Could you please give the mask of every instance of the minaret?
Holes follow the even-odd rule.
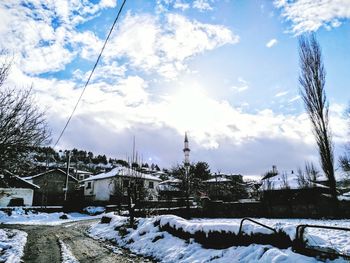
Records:
[[[185,156],[184,162],[185,166],[189,166],[190,165],[189,154],[190,152],[188,140],[187,133],[185,133],[184,146],[183,153],[184,151],[184,158]]]

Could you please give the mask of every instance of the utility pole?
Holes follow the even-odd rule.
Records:
[[[67,164],[66,177],[66,181],[65,188],[63,189],[65,193],[64,196],[64,201],[67,201],[68,186],[69,180],[69,175],[70,161],[71,155],[70,151],[67,151]]]

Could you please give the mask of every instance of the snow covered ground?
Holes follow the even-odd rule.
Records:
[[[59,240],[60,247],[61,251],[62,263],[79,263],[79,262],[72,253],[68,245],[66,244],[61,240]]]
[[[181,228],[189,233],[193,233],[200,230],[206,232],[222,230],[226,232],[237,233],[239,229],[240,219],[196,219],[189,221],[183,219],[175,216],[162,216],[151,218],[143,218],[138,220],[138,226],[136,230],[130,229],[125,230],[122,226],[126,223],[127,218],[118,216],[111,214],[107,215],[113,218],[109,224],[94,224],[89,233],[94,237],[113,241],[118,245],[129,249],[133,252],[139,254],[152,257],[162,262],[240,262],[322,262],[314,258],[305,256],[295,253],[290,249],[280,249],[267,245],[260,245],[254,244],[247,246],[237,246],[224,249],[205,249],[199,244],[191,240],[187,242],[168,233],[160,230],[154,223],[159,220],[160,225],[170,224],[172,227]],[[258,221],[278,229],[285,231],[293,240],[295,236],[295,227],[299,224],[312,224],[350,227],[350,220],[316,220],[294,219],[255,219]],[[347,234],[340,235],[330,231],[327,233],[319,231],[312,231],[308,237],[311,241],[320,245],[334,245],[339,247],[344,251],[350,252],[350,238]],[[265,233],[265,229],[247,222],[243,229],[245,233]],[[347,262],[341,259],[338,259],[333,262]]]
[[[14,263],[18,263],[21,262],[20,260],[23,255],[24,246],[25,246],[27,239],[27,235],[25,232],[17,230],[4,229],[0,229],[0,262]]]
[[[63,212],[49,213],[35,213],[30,211],[26,214],[24,210],[20,208],[13,210],[10,216],[6,213],[0,210],[0,223],[7,224],[13,224],[36,225],[58,225],[64,223],[97,218],[100,218],[102,215],[91,216],[89,215],[78,213],[70,213],[66,214],[69,219],[60,219],[60,217],[65,214]]]
[[[305,236],[307,239],[310,246],[332,247],[346,254],[350,254],[350,232],[320,229],[306,228]],[[348,228],[350,229],[350,219],[342,220],[323,220],[301,219],[272,219],[258,218],[257,221],[272,227],[276,229],[280,229],[286,233],[293,240],[295,239],[296,231],[296,226],[301,224],[330,226]],[[189,222],[199,228],[202,226],[210,226],[210,229],[220,228],[228,231],[232,230],[236,231],[237,227],[240,223],[241,219],[194,219]],[[256,226],[252,229],[252,224],[244,224],[243,229],[245,233],[258,232],[262,232],[265,230],[259,229],[262,227]]]
[[[96,215],[104,213],[106,209],[103,207],[87,206],[89,207],[84,208],[83,211],[90,215]]]

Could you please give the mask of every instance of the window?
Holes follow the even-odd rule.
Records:
[[[123,187],[129,187],[129,180],[123,180]]]
[[[150,189],[154,189],[154,182],[149,182],[148,188]]]
[[[90,183],[92,182],[88,182],[87,185],[86,189],[91,189],[92,184]]]

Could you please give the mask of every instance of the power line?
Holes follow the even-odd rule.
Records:
[[[97,59],[91,72],[78,99],[74,107],[72,112],[67,121],[58,138],[56,142],[53,147],[56,147],[64,133],[74,114],[80,101],[81,100],[86,89],[95,70],[98,64],[104,50],[112,32],[114,28],[116,23],[118,20],[122,10],[126,1],[127,0],[124,0],[113,23],[108,34],[106,39]]]

